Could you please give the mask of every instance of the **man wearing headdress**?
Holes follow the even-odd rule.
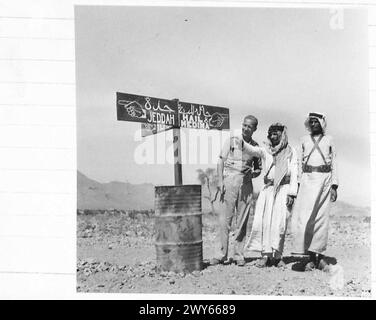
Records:
[[[245,266],[245,261],[243,253],[246,235],[249,212],[248,207],[252,198],[253,192],[253,188],[252,179],[260,175],[261,171],[261,160],[256,156],[243,152],[239,141],[245,140],[252,145],[259,145],[252,138],[253,133],[257,130],[258,120],[254,116],[249,115],[244,118],[242,125],[242,134],[239,136],[232,136],[225,142],[220,154],[217,167],[218,175],[218,192],[220,196],[218,213],[219,219],[219,236],[220,240],[214,258],[209,262],[212,266],[229,260],[229,234],[234,215],[236,219],[235,223],[233,257],[238,266]]]
[[[244,150],[253,155],[257,155],[261,157],[263,161],[265,170],[264,181],[264,186],[260,193],[256,203],[255,214],[251,234],[246,244],[246,249],[261,252],[262,258],[257,262],[256,266],[260,267],[273,266],[283,266],[282,256],[288,219],[296,196],[298,187],[297,182],[298,173],[297,160],[297,152],[288,144],[287,128],[279,122],[270,126],[268,132],[268,140],[265,147],[256,147],[244,142]]]
[[[324,115],[320,113],[309,113],[305,125],[310,134],[302,138],[300,142],[299,159],[299,176],[300,186],[292,218],[292,230],[294,241],[293,243],[294,247],[293,253],[305,255],[310,255],[310,260],[304,269],[309,270],[316,268],[323,269],[325,262],[322,258],[327,247],[329,223],[329,213],[331,206],[331,202],[335,202],[337,198],[338,179],[337,174],[336,151],[332,137],[326,134],[326,119]]]

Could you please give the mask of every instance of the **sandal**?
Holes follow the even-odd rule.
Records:
[[[223,259],[214,258],[210,260],[209,264],[212,266],[220,264],[224,264],[225,260]]]
[[[275,263],[274,265],[278,268],[284,268],[286,266],[285,262],[281,259],[276,259]]]
[[[307,271],[312,271],[317,268],[316,267],[316,266],[314,262],[313,261],[309,261],[311,262],[308,262],[305,266],[304,270]]]
[[[240,267],[246,266],[245,265],[246,263],[244,259],[240,259],[242,260],[235,260],[236,265]]]
[[[255,265],[256,267],[260,268],[264,268],[269,266],[270,262],[270,258],[268,257],[264,257],[258,260],[257,261]]]
[[[317,266],[317,268],[318,270],[327,271],[329,270],[329,264],[322,258],[321,258]]]

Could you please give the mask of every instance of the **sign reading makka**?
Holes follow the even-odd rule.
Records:
[[[148,123],[141,123],[141,136],[144,137],[156,134],[160,132],[166,131],[171,129],[174,127],[170,126],[167,126],[162,124]]]
[[[149,126],[142,125],[149,128],[156,124],[165,129],[168,127],[177,127],[197,129],[215,130],[229,129],[229,111],[227,108],[190,103],[175,100],[171,100],[121,93],[117,92],[117,119],[121,120],[145,123],[151,125]],[[153,134],[160,131],[155,125],[155,129],[151,131]]]

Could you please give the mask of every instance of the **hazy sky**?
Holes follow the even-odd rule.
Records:
[[[76,7],[75,15],[76,43],[77,123],[78,169],[89,177],[102,182],[117,180],[135,183],[173,184],[173,164],[135,164],[134,153],[143,141],[152,142],[153,136],[136,142],[140,124],[116,120],[116,91],[205,104],[230,108],[231,129],[239,128],[243,117],[253,113],[259,120],[259,127],[254,137],[259,143],[265,140],[267,126],[277,121],[288,125],[290,143],[296,147],[299,137],[306,133],[303,123],[309,111],[324,111],[328,119],[327,133],[333,136],[337,144],[340,182],[339,199],[359,205],[369,205],[370,189],[368,90],[367,13],[359,9],[344,10],[343,29],[332,29],[330,20],[333,15],[329,9],[295,9],[140,7],[89,7]],[[183,183],[197,183],[196,169],[214,166],[212,162],[203,164],[183,166]],[[203,130],[194,130],[203,136],[209,133]],[[183,153],[188,151],[183,143]],[[167,148],[159,145],[159,150]]]

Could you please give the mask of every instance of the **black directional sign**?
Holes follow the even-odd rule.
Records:
[[[143,129],[149,128],[153,134],[159,132],[171,127],[178,127],[195,129],[216,130],[225,130],[230,128],[229,123],[229,109],[227,108],[178,101],[123,93],[117,92],[117,119],[127,121],[139,122],[150,125],[143,125]]]
[[[225,129],[229,129],[229,109],[221,107],[212,106],[190,103],[183,102],[179,102],[178,107],[179,122],[179,126],[184,128],[201,129],[211,130],[212,129],[220,130]]]
[[[177,126],[178,122],[177,107],[169,100],[123,93],[117,92],[117,119],[120,120],[147,123],[156,123],[171,126]]]

